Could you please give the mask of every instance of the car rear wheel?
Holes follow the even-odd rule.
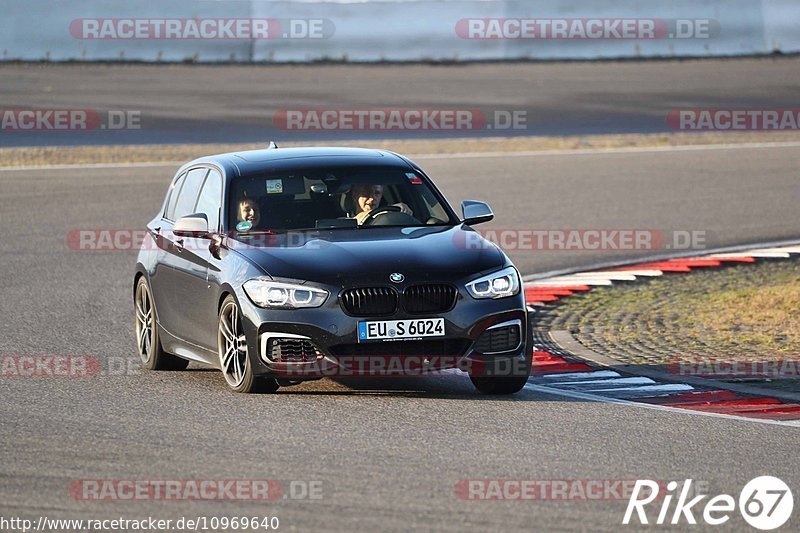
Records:
[[[228,385],[233,391],[245,393],[268,392],[274,392],[280,387],[275,379],[254,376],[248,354],[247,342],[242,324],[242,318],[236,301],[230,294],[224,301],[220,309],[218,321],[218,351],[220,367]]]
[[[184,370],[188,365],[189,361],[165,352],[161,344],[156,321],[152,295],[146,279],[143,275],[137,282],[134,298],[135,310],[135,330],[137,341],[137,350],[144,367],[151,370]]]

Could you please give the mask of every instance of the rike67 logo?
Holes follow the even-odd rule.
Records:
[[[684,522],[693,525],[698,523],[694,513],[698,513],[706,524],[714,526],[726,524],[737,507],[737,502],[732,495],[722,494],[713,497],[701,504],[708,495],[701,494],[689,499],[692,494],[692,479],[686,479],[681,487],[675,480],[668,483],[664,494],[659,494],[663,485],[651,480],[637,480],[630,498],[622,523],[628,526],[635,515],[640,524],[650,524],[645,507],[658,499],[661,504],[655,523],[659,525],[669,524],[676,525]],[[761,530],[773,530],[785,524],[791,516],[793,509],[793,496],[791,490],[781,479],[770,476],[760,476],[749,481],[740,492],[738,499],[738,510],[744,520],[752,527]],[[673,508],[672,503],[676,496],[677,500]]]

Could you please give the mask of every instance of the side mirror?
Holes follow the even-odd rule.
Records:
[[[461,207],[463,215],[463,224],[472,225],[490,221],[494,218],[493,212],[488,204],[484,202],[472,200],[465,200],[461,202]]]
[[[197,213],[181,217],[175,224],[173,230],[174,234],[181,237],[206,238],[210,238],[210,233],[208,225],[208,220],[206,215],[202,213]]]

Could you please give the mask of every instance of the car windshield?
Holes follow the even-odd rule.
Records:
[[[403,227],[458,224],[457,220],[443,198],[428,183],[427,179],[410,169],[387,167],[358,167],[270,172],[236,178],[230,183],[228,213],[228,227],[240,234],[274,231],[350,228]]]

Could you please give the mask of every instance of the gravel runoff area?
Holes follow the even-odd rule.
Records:
[[[800,301],[800,259],[761,260],[757,263],[698,270],[688,274],[670,274],[629,283],[618,283],[565,299],[559,304],[542,308],[535,327],[539,331],[568,330],[584,346],[624,363],[650,365],[671,373],[738,381],[747,381],[784,390],[800,391]]]
[[[475,139],[428,139],[321,141],[316,143],[304,142],[279,142],[280,146],[305,146],[311,144],[337,146],[359,146],[386,149],[410,155],[433,154],[545,151],[562,150],[598,150],[636,148],[651,148],[721,144],[782,142],[800,142],[800,132],[733,132],[726,133],[622,134],[618,135],[554,136],[490,137]],[[265,144],[248,143],[244,144],[172,144],[104,146],[47,146],[0,148],[0,167],[44,166],[48,165],[133,163],[148,162],[183,162],[208,154],[263,148]]]

